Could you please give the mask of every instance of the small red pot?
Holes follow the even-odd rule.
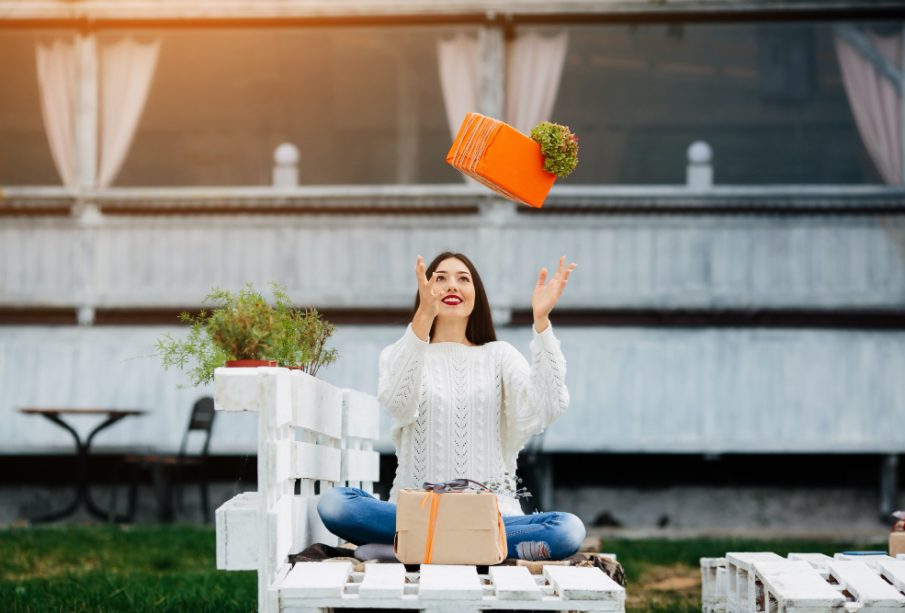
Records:
[[[225,366],[228,367],[274,367],[278,366],[277,361],[271,360],[234,360],[230,361],[226,361]]]

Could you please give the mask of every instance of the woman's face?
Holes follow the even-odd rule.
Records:
[[[456,258],[448,258],[441,261],[436,268],[436,285],[441,291],[441,303],[439,317],[458,318],[468,318],[474,309],[475,297],[475,290],[471,273],[463,262]]]

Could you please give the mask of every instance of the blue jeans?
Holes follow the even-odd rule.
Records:
[[[378,500],[368,493],[358,488],[336,487],[322,494],[319,500],[318,511],[322,521],[331,532],[341,538],[358,545],[369,543],[393,544],[396,520],[396,504]],[[504,516],[508,549],[508,557],[526,560],[554,560],[563,559],[577,552],[585,538],[585,528],[581,520],[573,514],[560,512],[546,512],[520,516]]]

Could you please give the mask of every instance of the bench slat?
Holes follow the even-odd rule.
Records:
[[[483,589],[475,565],[445,565],[423,564],[420,567],[420,581],[418,593],[420,598],[434,599],[438,598],[462,600],[482,599]]]
[[[378,452],[374,451],[348,449],[344,449],[342,463],[342,481],[354,481],[358,482],[365,481],[375,482],[379,481],[379,469],[380,457]]]
[[[783,561],[776,562],[756,562],[753,569],[757,578],[762,582],[765,588],[777,601],[780,611],[785,607],[804,607],[823,608],[842,607],[846,599],[835,589],[821,577],[817,570],[805,561]]]
[[[545,577],[553,587],[555,593],[563,598],[579,600],[624,600],[625,590],[598,568],[583,568],[559,566],[544,566],[543,571]]]
[[[353,568],[351,562],[300,562],[295,565],[283,581],[279,587],[281,594],[290,597],[341,597]]]
[[[295,442],[295,463],[293,477],[298,478],[337,482],[341,480],[342,450],[324,445],[302,442]]]
[[[895,559],[890,558],[878,561],[879,572],[899,590],[905,591],[905,560]]]
[[[876,606],[899,607],[905,609],[905,597],[895,588],[884,580],[872,569],[860,561],[834,561],[829,566],[830,573],[850,593],[857,598],[860,604]]]
[[[343,389],[343,436],[374,440],[379,439],[379,403],[375,397],[355,390]]]
[[[538,600],[542,598],[543,592],[526,567],[522,566],[500,566],[489,568],[489,574],[492,580],[497,598],[501,600]]]
[[[378,564],[370,563],[365,565],[365,574],[359,589],[359,597],[364,598],[401,598],[403,594],[406,572],[403,564]]]
[[[338,439],[342,437],[343,395],[342,390],[326,382],[299,371],[292,371],[292,425]]]

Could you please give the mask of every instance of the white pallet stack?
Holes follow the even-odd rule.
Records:
[[[493,609],[624,611],[625,590],[597,568],[573,568],[553,565],[543,566],[543,575],[531,575],[526,567],[492,567],[488,575],[479,575],[475,566],[420,565],[420,572],[408,573],[402,564],[369,564],[360,573],[348,562],[309,562],[292,565],[288,557],[315,542],[337,545],[339,540],[322,525],[316,508],[320,493],[341,484],[373,491],[373,483],[379,480],[379,456],[372,447],[379,434],[379,406],[375,397],[352,390],[342,390],[300,371],[266,368],[218,368],[215,373],[215,404],[219,411],[253,411],[258,413],[258,492],[239,494],[216,510],[217,567],[224,570],[256,570],[258,574],[258,610],[262,613],[286,611],[309,612],[330,608],[396,608],[463,613]]]
[[[702,588],[702,612],[707,613],[834,613],[842,612],[879,613],[905,613],[905,560],[879,555],[855,555],[837,554],[833,557],[812,553],[792,553],[785,558],[771,552],[730,552],[723,558],[701,558]]]

